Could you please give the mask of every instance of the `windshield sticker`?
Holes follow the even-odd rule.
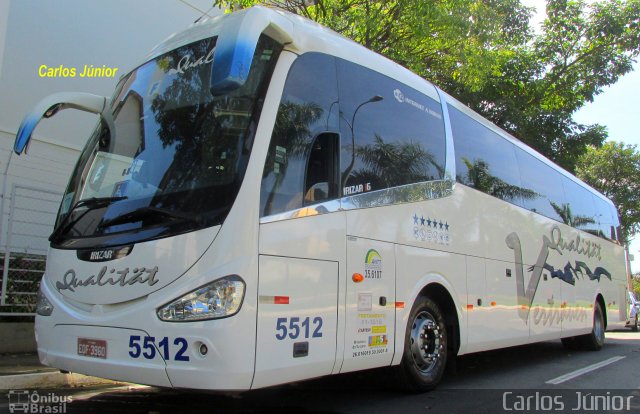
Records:
[[[365,257],[365,272],[364,276],[368,279],[382,279],[382,258],[380,254],[374,249],[370,249],[367,253]]]
[[[402,104],[407,104],[428,114],[438,119],[442,118],[441,114],[423,105],[408,97],[399,89],[395,89],[393,93],[396,101]]]
[[[168,73],[172,75],[177,73],[184,74],[188,70],[213,62],[213,58],[215,47],[214,46],[206,55],[195,58],[189,54],[182,57],[178,62],[177,67],[169,70]]]
[[[451,242],[450,227],[448,221],[429,216],[414,214],[412,217],[412,225],[414,240],[441,245],[449,245]]]
[[[275,151],[275,162],[278,163],[283,164],[286,162],[287,150],[286,148],[280,146],[276,146]]]

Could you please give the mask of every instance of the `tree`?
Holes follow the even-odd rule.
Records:
[[[550,203],[555,212],[559,215],[563,223],[573,227],[580,228],[586,225],[595,223],[594,218],[577,215],[578,216],[574,215],[572,210],[570,204],[566,203],[559,204],[550,201]]]
[[[623,240],[627,241],[640,231],[640,154],[635,145],[627,145],[615,142],[608,142],[599,148],[589,146],[577,162],[576,172],[579,177],[611,199],[616,206],[620,216],[622,234]]]
[[[572,114],[631,69],[633,60],[640,52],[640,0],[609,0],[591,3],[584,0],[547,0],[547,17],[539,34],[530,25],[531,11],[516,0],[443,0],[439,1],[399,0],[384,1],[374,0],[244,0],[238,1],[214,0],[214,4],[233,10],[259,4],[272,4],[319,22],[408,68],[439,86],[493,122],[521,139],[570,171],[574,171],[577,159],[586,151],[587,146],[600,146],[607,137],[606,129],[598,125],[581,125],[572,120]]]
[[[540,195],[532,190],[510,184],[499,178],[490,174],[487,162],[482,159],[478,159],[471,163],[468,159],[464,158],[462,160],[466,166],[468,171],[465,177],[461,181],[468,184],[473,188],[503,200],[514,201],[519,199],[524,200],[532,200]]]

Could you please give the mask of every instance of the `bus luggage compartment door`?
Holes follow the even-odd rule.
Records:
[[[259,261],[258,312],[256,358],[256,370],[252,388],[256,388],[331,374],[335,362],[338,288],[338,262],[261,255]]]

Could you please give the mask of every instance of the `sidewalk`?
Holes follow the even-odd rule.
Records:
[[[119,384],[110,380],[72,373],[64,374],[57,369],[41,365],[37,353],[12,353],[8,354],[0,354],[0,390],[32,389],[81,386],[108,384]]]

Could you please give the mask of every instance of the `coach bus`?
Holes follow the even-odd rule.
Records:
[[[194,24],[156,47],[135,69],[121,78],[111,98],[82,93],[59,93],[41,101],[22,123],[13,150],[22,153],[40,119],[70,107],[99,115],[99,120],[77,162],[59,208],[37,306],[36,331],[39,357],[45,365],[94,376],[164,387],[218,390],[246,390],[322,376],[393,365],[401,384],[412,390],[430,390],[440,381],[447,362],[458,355],[560,338],[566,346],[597,350],[603,346],[605,329],[625,323],[628,282],[617,213],[611,201],[419,76],[316,23],[279,10],[256,7]]]

